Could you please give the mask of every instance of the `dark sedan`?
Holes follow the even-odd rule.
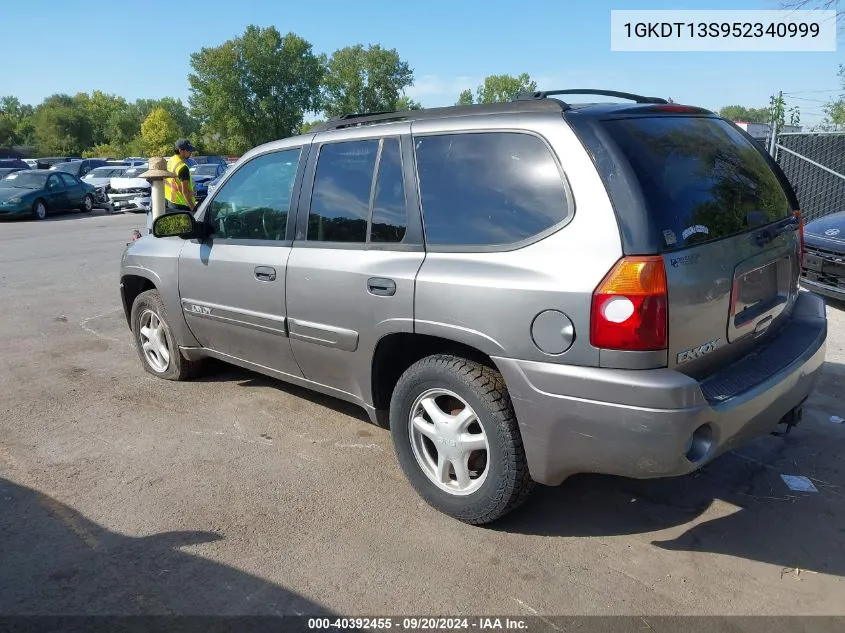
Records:
[[[832,298],[845,301],[845,212],[839,212],[808,222],[805,227],[805,251],[801,281],[802,285],[808,290]]]
[[[40,220],[46,218],[49,212],[61,210],[79,209],[86,212],[91,212],[95,204],[95,188],[67,173],[47,170],[23,170],[10,174],[0,181],[0,219],[30,217]]]

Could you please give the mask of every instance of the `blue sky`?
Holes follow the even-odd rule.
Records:
[[[280,0],[204,0],[195,3],[152,0],[137,2],[90,0],[83,3],[47,3],[37,15],[27,2],[4,3],[0,94],[16,94],[23,102],[36,103],[51,93],[101,90],[131,99],[171,96],[188,100],[189,53],[239,35],[248,24],[273,25],[283,33],[293,31],[313,43],[315,51],[329,53],[345,45],[377,43],[396,50],[414,68],[416,81],[408,93],[428,107],[453,104],[462,88],[474,87],[488,74],[529,72],[542,88],[605,88],[658,95],[715,109],[728,104],[766,106],[770,95],[783,89],[789,105],[801,105],[803,124],[819,120],[823,102],[838,92],[837,66],[845,61],[845,41],[840,34],[836,52],[794,53],[650,53],[610,51],[610,9],[778,9],[778,0],[635,1],[575,0],[430,0],[414,4],[394,0],[291,2]],[[32,38],[36,20],[38,37]]]

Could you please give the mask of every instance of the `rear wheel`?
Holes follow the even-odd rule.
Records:
[[[190,361],[183,356],[176,343],[163,303],[157,290],[150,290],[142,293],[135,299],[131,313],[131,322],[135,345],[144,369],[149,373],[163,379],[179,381],[188,379],[196,375],[200,367],[200,361]]]
[[[81,210],[84,212],[89,213],[93,211],[94,207],[94,200],[92,194],[86,194],[83,200]]]
[[[38,200],[34,201],[32,208],[32,214],[35,220],[44,220],[47,216],[47,209],[46,205],[43,200]]]
[[[518,507],[533,488],[515,415],[501,375],[495,370],[472,361],[449,355],[436,355],[424,359],[411,366],[398,381],[391,400],[390,421],[393,443],[402,469],[416,491],[432,507],[466,523],[483,524],[496,520]]]

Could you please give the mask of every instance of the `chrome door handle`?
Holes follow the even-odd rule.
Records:
[[[254,269],[255,278],[261,281],[274,281],[276,278],[276,271],[274,268],[265,266],[259,266]]]

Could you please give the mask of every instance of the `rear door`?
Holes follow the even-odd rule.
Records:
[[[797,295],[800,266],[800,241],[794,196],[766,154],[731,123],[715,117],[667,115],[663,116],[634,116],[605,121],[602,126],[630,166],[647,216],[642,221],[658,237],[667,275],[669,310],[668,365],[690,374],[703,374],[750,351],[786,318]]]
[[[59,171],[48,177],[46,184],[46,194],[48,208],[52,210],[65,210],[70,207],[67,188],[61,178]]]
[[[60,173],[59,175],[63,182],[66,189],[66,202],[68,207],[73,208],[81,206],[83,198],[85,193],[83,188],[81,182],[69,174],[65,173]]]
[[[411,167],[413,159],[409,124],[397,124],[373,137],[371,130],[361,130],[357,138],[327,133],[312,153],[302,197],[296,240],[288,265],[287,305],[292,350],[305,378],[369,401],[372,357],[379,339],[387,333],[413,331],[415,277],[424,259],[421,225]]]

